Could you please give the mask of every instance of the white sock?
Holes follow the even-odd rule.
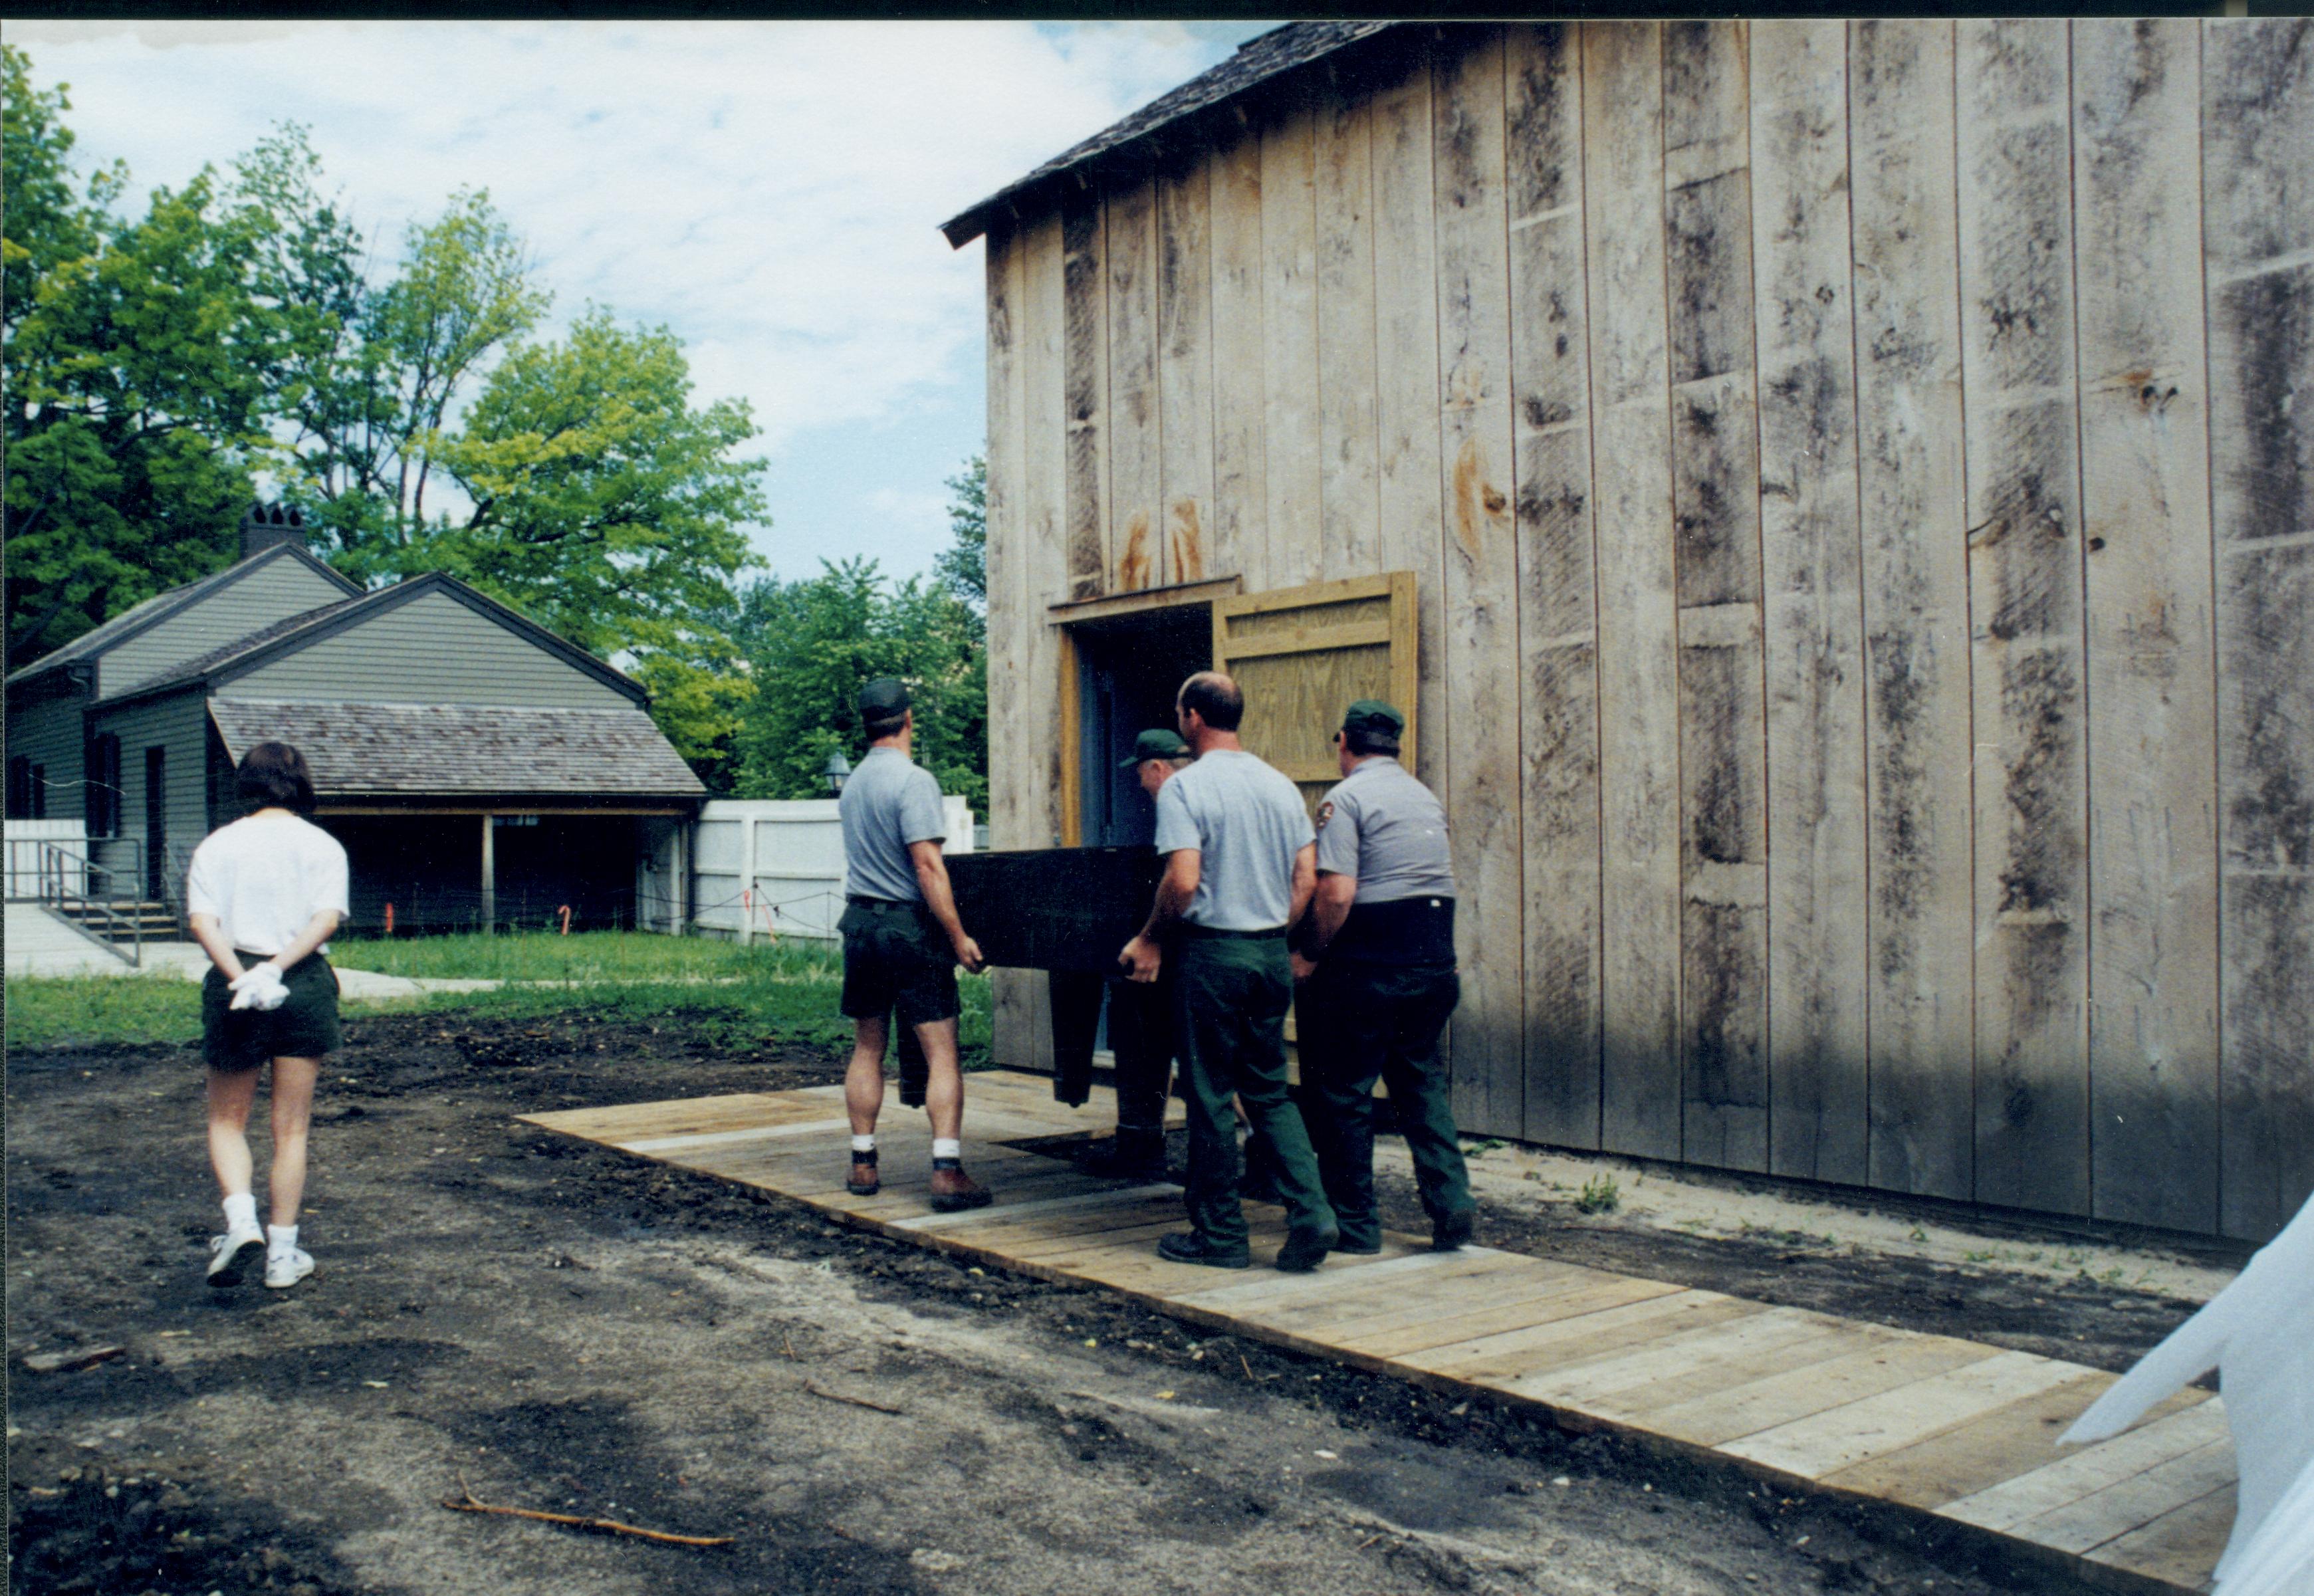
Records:
[[[851,1137],[851,1150],[856,1153],[874,1152],[878,1147],[875,1134],[855,1134]]]
[[[257,1211],[253,1194],[243,1193],[225,1197],[223,1206],[229,1232],[257,1228]]]
[[[935,1160],[943,1159],[960,1160],[961,1149],[960,1138],[934,1138],[932,1144],[932,1156]]]
[[[283,1254],[296,1250],[299,1228],[294,1224],[286,1226],[268,1224],[267,1229],[269,1253]]]

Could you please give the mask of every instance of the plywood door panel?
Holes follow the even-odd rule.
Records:
[[[1681,1155],[1678,668],[1673,545],[1663,204],[1661,29],[1654,23],[1587,22],[1582,25],[1585,223],[1597,560],[1602,880],[1603,1147],[1648,1157]]]
[[[1507,183],[1517,568],[1525,1008],[1524,1133],[1530,1141],[1596,1148],[1601,1105],[1597,595],[1592,521],[1592,472],[1583,181],[1581,63],[1577,27],[1559,23],[1506,30]]]
[[[1250,591],[1268,586],[1265,453],[1265,348],[1260,139],[1249,131],[1215,149],[1210,163],[1209,192],[1213,309],[1214,499],[1208,569],[1211,576],[1240,575]]]
[[[1375,393],[1376,356],[1373,211],[1369,104],[1363,89],[1341,86],[1320,93],[1313,114],[1320,537],[1319,573],[1323,578],[1366,575],[1381,570]]]
[[[1290,586],[1320,579],[1321,572],[1321,455],[1317,318],[1314,116],[1307,93],[1289,93],[1261,128],[1260,172],[1265,457],[1269,551],[1268,583]]]
[[[1741,22],[1667,23],[1663,41],[1665,240],[1679,652],[1683,851],[1682,974],[1683,1150],[1690,1161],[1757,1170],[1767,1168],[1767,849],[1757,427],[1755,411],[1746,28]]]
[[[2087,551],[2089,828],[2090,1141],[2093,1210],[2099,1217],[2195,1230],[2215,1229],[2218,1184],[2216,780],[2205,352],[2204,319],[2181,311],[2202,302],[2198,22],[2084,20],[2074,22],[2072,88],[2083,533]]]
[[[1347,705],[1368,696],[1402,704],[1412,696],[1414,578],[1402,572],[1219,598],[1213,605],[1214,668],[1233,676],[1245,697],[1241,735],[1246,746],[1296,781],[1311,807],[1340,777],[1331,739]]]
[[[1504,154],[1505,77],[1499,30],[1474,31],[1464,48],[1437,60],[1434,75],[1434,157],[1440,357],[1440,448],[1446,495],[1445,589],[1449,805],[1459,901],[1456,930],[1463,998],[1453,1027],[1454,1113],[1463,1129],[1515,1135],[1523,1129],[1523,888],[1518,872],[1505,866],[1521,856],[1516,556],[1512,507],[1510,335]]]
[[[1435,275],[1430,66],[1426,46],[1410,44],[1400,76],[1376,90],[1370,114],[1375,222],[1376,417],[1379,533],[1383,569],[1414,573],[1418,615],[1417,701],[1399,706],[1416,716],[1408,747],[1413,771],[1445,801],[1451,800],[1452,772],[1444,756],[1446,730],[1444,649],[1443,476],[1439,466],[1437,306]]]
[[[1974,924],[1971,838],[1972,700],[1961,439],[1957,236],[1954,181],[1953,24],[1939,20],[1865,22],[1850,25],[1849,89],[1868,759],[1869,1184],[1891,1189],[1965,1200],[1974,1188]]]
[[[1096,190],[1078,190],[1064,196],[1061,208],[1063,324],[1060,331],[1065,425],[1063,524],[1068,599],[1095,598],[1107,591],[1109,572],[1106,430],[1108,427],[1108,339],[1103,206]]]
[[[2287,1222],[2314,1188],[2314,25],[2301,18],[2212,22],[2204,25],[2204,161],[2217,649],[2219,808],[2221,831],[2221,1230],[2261,1240]]]
[[[1106,592],[1138,591],[1161,580],[1161,418],[1160,412],[1156,282],[1156,198],[1153,180],[1145,178],[1112,186],[1107,196],[1104,261],[1108,320],[1108,511],[1110,563]]]
[[[1835,22],[1762,21],[1752,24],[1752,233],[1754,262],[1766,703],[1770,1168],[1780,1175],[1862,1185],[1868,1174],[1864,668],[1850,236],[1846,26]]]
[[[1156,181],[1157,243],[1156,248],[1162,523],[1160,541],[1161,580],[1170,585],[1206,579],[1213,512],[1215,446],[1214,422],[1210,163],[1203,159],[1178,158],[1161,164]]]
[[[2072,278],[2069,54],[2065,23],[2035,19],[1957,23],[1957,181],[1974,709],[1977,940],[1976,1196],[1983,1201],[2068,1212],[2087,1212],[2087,830],[2082,640],[2083,582]]]

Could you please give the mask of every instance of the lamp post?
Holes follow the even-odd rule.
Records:
[[[852,772],[852,765],[840,750],[831,751],[823,767],[823,775],[831,796],[840,797],[845,782]]]

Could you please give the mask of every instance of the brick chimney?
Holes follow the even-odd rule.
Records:
[[[302,513],[297,507],[258,503],[244,514],[240,526],[241,559],[245,560],[278,544],[288,544],[303,549],[306,542]]]

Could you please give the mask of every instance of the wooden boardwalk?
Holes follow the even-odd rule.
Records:
[[[1154,1241],[1183,1222],[1178,1187],[1093,1180],[1070,1163],[1010,1144],[1107,1126],[1107,1092],[1082,1111],[1055,1104],[1046,1078],[996,1071],[969,1078],[966,1126],[970,1168],[998,1194],[991,1208],[943,1216],[927,1207],[928,1133],[920,1114],[886,1112],[883,1192],[870,1200],[848,1195],[839,1086],[539,1114],[526,1123],[792,1197],[851,1222],[1027,1274],[1119,1290],[1173,1317],[1435,1386],[1462,1386],[1543,1409],[1566,1428],[1608,1428],[1724,1457],[1782,1483],[1862,1495],[1974,1526],[2119,1589],[2204,1590],[2234,1515],[2234,1458],[2220,1400],[2196,1389],[2181,1394],[2120,1438],[2061,1453],[2053,1442],[2114,1377],[2061,1361],[1478,1247],[1434,1255],[1420,1238],[1392,1233],[1380,1257],[1333,1258],[1312,1275],[1218,1272],[1161,1261]],[[1249,1204],[1257,1261],[1284,1239],[1279,1210]]]

